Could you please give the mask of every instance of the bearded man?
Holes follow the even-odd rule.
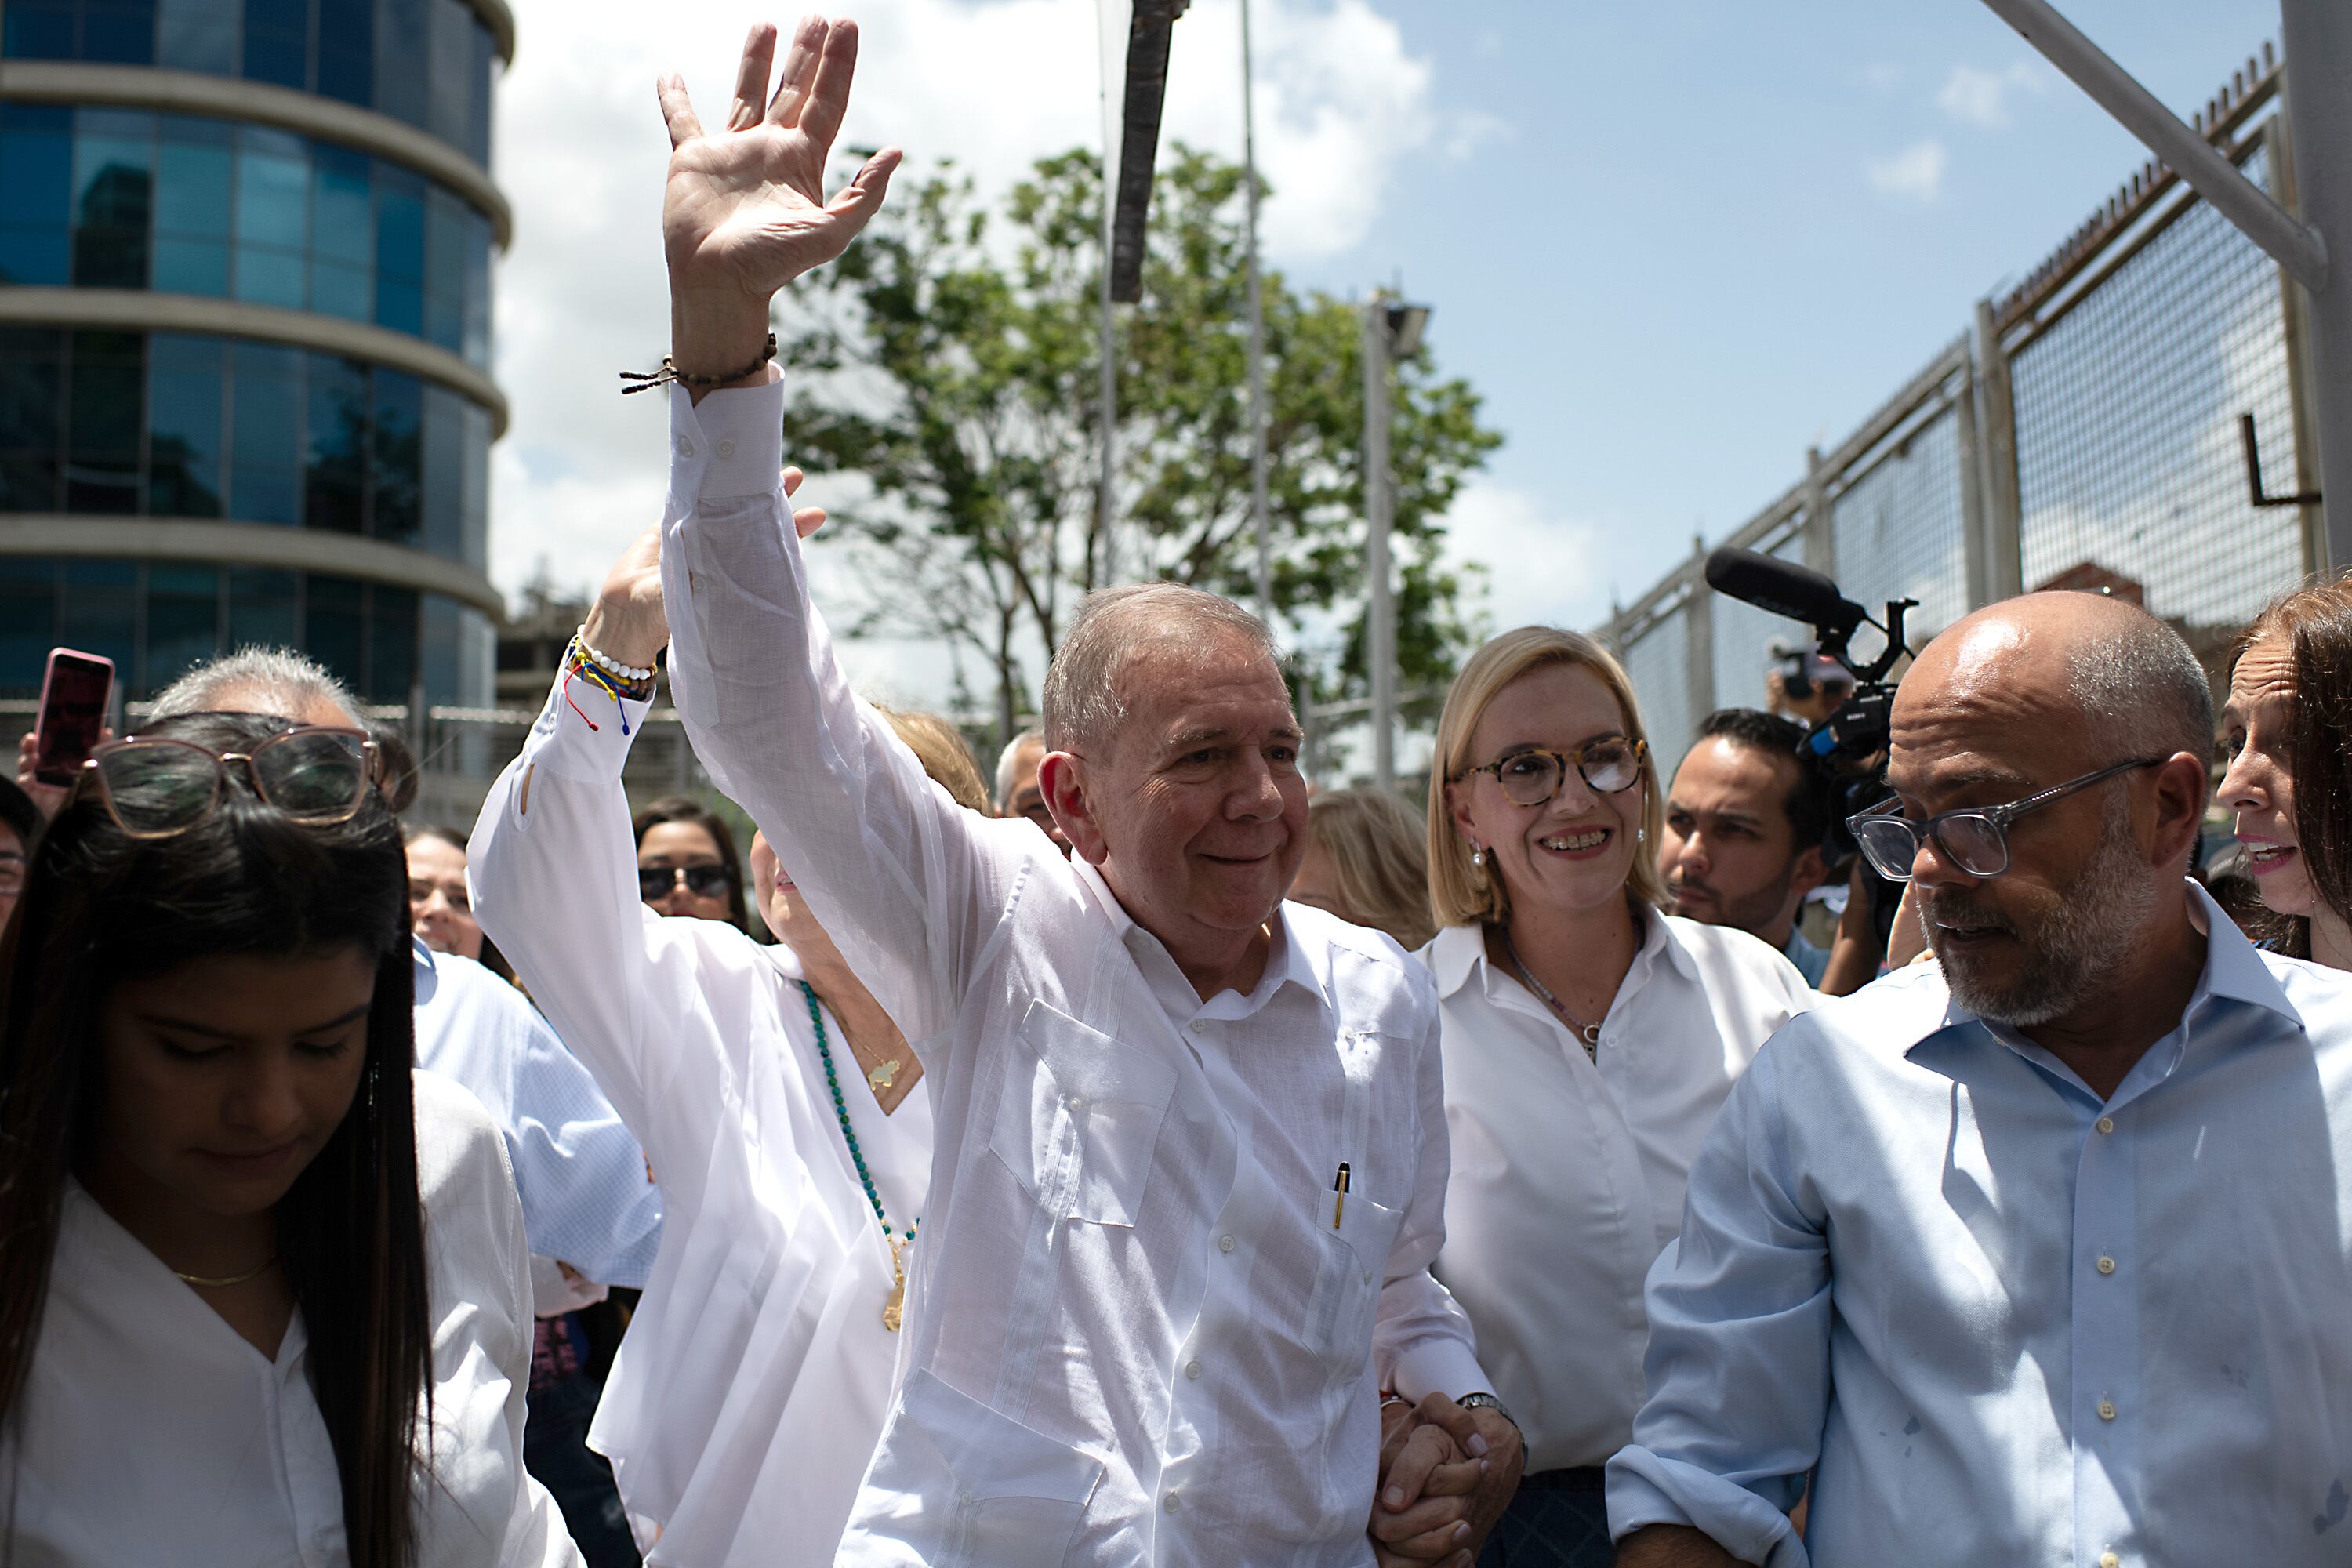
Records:
[[[1929,645],[1894,704],[1889,805],[1851,820],[1880,873],[1911,881],[1939,965],[1916,967],[1791,1021],[1737,1084],[1691,1174],[1686,1221],[1649,1277],[1649,1398],[1609,1472],[1608,1507],[1622,1568],[1884,1563],[2202,1564],[2242,1561],[2298,1568],[2346,1562],[2352,1527],[2352,980],[2255,950],[2184,871],[2205,809],[2213,721],[2207,677],[2179,637],[2137,607],[2067,592],[2027,596],[1977,612]],[[1811,1475],[1804,1539],[1787,1518]]]

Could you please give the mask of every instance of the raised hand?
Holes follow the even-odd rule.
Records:
[[[766,333],[769,301],[792,279],[838,257],[879,208],[900,153],[883,149],[829,202],[823,194],[825,167],[847,106],[858,45],[856,24],[809,16],[796,27],[772,99],[768,90],[778,33],[767,23],[753,26],[746,42],[725,127],[705,132],[677,76],[665,74],[656,88],[673,147],[664,196],[664,235],[673,297],[673,358],[683,373],[722,374],[755,359]]]

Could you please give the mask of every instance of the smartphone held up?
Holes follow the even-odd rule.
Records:
[[[68,785],[103,737],[113,687],[114,664],[106,658],[60,647],[52,649],[48,658],[35,732],[35,777],[40,784]]]

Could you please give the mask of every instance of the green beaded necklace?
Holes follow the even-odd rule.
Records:
[[[891,1252],[895,1282],[881,1314],[885,1328],[893,1333],[900,1330],[903,1320],[905,1276],[901,1260],[905,1247],[912,1243],[921,1220],[919,1215],[910,1224],[904,1239],[895,1237],[876,1184],[868,1170],[849,1118],[822,1019],[818,996],[805,980],[798,982],[805,999],[836,1117],[856,1171]]]

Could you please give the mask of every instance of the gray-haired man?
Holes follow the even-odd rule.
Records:
[[[753,29],[724,131],[706,135],[674,77],[660,91],[674,146],[664,216],[673,290],[673,357],[682,376],[738,389],[672,393],[670,497],[661,533],[660,586],[615,580],[589,618],[586,640],[619,664],[646,667],[667,636],[675,698],[712,776],[757,819],[859,972],[932,1064],[939,1143],[910,1273],[900,1389],[838,1559],[856,1564],[1362,1564],[1370,1559],[1382,1383],[1414,1399],[1484,1391],[1465,1318],[1426,1270],[1440,1244],[1447,1158],[1433,999],[1425,978],[1389,940],[1281,900],[1302,853],[1306,790],[1296,766],[1297,724],[1264,626],[1216,597],[1163,584],[1097,598],[1071,627],[1046,685],[1041,788],[1077,853],[1066,861],[1029,826],[956,811],[844,679],[815,612],[778,480],[782,390],[760,355],[771,295],[793,277],[839,254],[878,205],[898,153],[881,153],[828,205],[821,178],[856,59],[851,25],[803,22],[770,100],[772,31]],[[1488,1516],[1517,1478],[1517,1432],[1500,1415],[1430,1401],[1471,1453],[1416,1504],[1382,1513],[1381,1537],[1460,1562]]]

